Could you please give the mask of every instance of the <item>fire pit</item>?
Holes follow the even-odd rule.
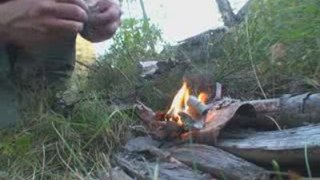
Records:
[[[296,172],[306,174],[306,161],[310,170],[320,163],[320,126],[316,123],[320,123],[320,94],[309,93],[298,95],[286,95],[279,98],[261,100],[243,101],[222,97],[222,90],[221,85],[217,83],[214,98],[210,97],[209,93],[205,92],[193,93],[188,82],[183,82],[182,86],[174,97],[170,106],[167,111],[154,111],[139,101],[136,107],[136,111],[146,130],[146,136],[130,140],[125,147],[126,151],[124,155],[117,156],[116,161],[129,175],[142,179],[150,177],[149,167],[155,165],[154,158],[149,159],[146,157],[156,157],[158,163],[154,171],[159,171],[159,176],[165,179],[195,179],[212,179],[213,177],[231,179],[272,179],[274,175],[281,176],[291,179],[300,179]],[[281,173],[273,171],[272,166],[283,168]],[[197,172],[189,167],[197,167]]]

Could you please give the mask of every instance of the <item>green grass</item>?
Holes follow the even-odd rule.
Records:
[[[92,100],[84,100],[76,105],[72,111],[69,117],[66,118],[59,114],[52,113],[42,114],[40,118],[35,119],[23,127],[4,131],[1,131],[0,152],[1,153],[0,170],[6,176],[4,178],[15,179],[97,179],[102,173],[106,173],[111,163],[110,159],[112,154],[123,144],[128,136],[128,125],[134,123],[129,113],[111,109],[102,101]]]
[[[244,91],[248,92],[255,97],[271,97],[278,96],[285,93],[299,93],[307,91],[319,91],[320,87],[319,84],[320,74],[319,69],[320,65],[319,56],[320,55],[319,36],[320,21],[319,16],[320,12],[319,7],[319,2],[315,0],[294,1],[274,0],[275,1],[266,0],[264,1],[254,1],[249,15],[246,20],[237,28],[230,31],[225,37],[224,43],[225,51],[225,57],[219,63],[222,67],[226,64],[232,63],[227,72],[233,72],[221,80],[232,87],[235,83],[239,88],[233,88],[231,94],[237,97],[237,93],[241,95]],[[242,83],[246,88],[240,88]]]

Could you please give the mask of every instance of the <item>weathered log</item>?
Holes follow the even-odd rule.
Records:
[[[190,166],[194,166],[198,169],[204,172],[210,173],[216,177],[224,179],[246,180],[259,179],[269,179],[269,173],[265,170],[253,164],[235,156],[229,153],[214,147],[210,146],[195,144],[189,144],[178,147],[175,147],[170,149],[171,156],[186,164]]]
[[[134,179],[129,176],[122,170],[118,168],[113,168],[110,174],[111,174],[110,178],[106,177],[104,178],[106,179],[101,178],[101,180],[132,180]]]
[[[267,129],[276,129],[278,126],[288,128],[303,126],[303,125],[315,123],[320,123],[320,93],[316,94],[308,93],[298,95],[285,95],[279,98],[270,99],[262,100],[246,101],[244,102],[254,106],[257,116],[258,117],[252,118],[244,118],[239,116],[234,118],[236,119],[230,122],[230,126],[241,126],[258,128]]]
[[[99,180],[135,180],[127,174],[120,168],[119,167],[115,167],[105,172],[103,172],[99,173]]]
[[[257,132],[252,132],[250,133],[241,131],[235,132],[226,132],[222,131],[222,133],[218,140],[217,146],[227,151],[254,163],[266,165],[271,165],[271,160],[276,160],[280,165],[289,166],[294,166],[305,165],[305,146],[307,146],[309,161],[312,164],[320,164],[320,125],[310,125],[310,126],[288,129],[279,131]]]
[[[150,137],[146,136],[141,136],[143,137],[138,137],[130,140],[126,143],[125,148],[127,150],[131,152],[141,152],[146,151],[151,147],[156,147],[156,148],[160,147],[161,143],[160,142],[155,140]]]
[[[119,155],[115,156],[115,160],[119,167],[120,166],[126,172],[133,177],[134,177],[139,180],[142,180],[147,179],[147,175],[148,173],[145,169],[141,169],[138,167],[141,167],[136,165],[138,164],[134,162],[130,162],[130,161],[126,159],[129,158],[129,157],[123,154],[117,154]]]
[[[177,162],[166,162],[162,161],[158,162],[149,162],[144,156],[134,153],[135,154],[123,153],[116,156],[116,160],[117,164],[125,170],[129,174],[138,179],[149,179],[172,180],[192,180],[196,179],[203,180],[210,180],[213,178],[209,174],[205,174],[194,170],[184,164]]]

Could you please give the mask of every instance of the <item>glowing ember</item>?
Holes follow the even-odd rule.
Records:
[[[208,98],[208,94],[207,94],[203,92],[201,92],[198,96],[198,100],[203,103],[205,104],[207,102]]]
[[[190,96],[190,91],[188,88],[187,82],[183,82],[183,84],[182,86],[175,96],[169,109],[166,114],[167,115],[166,118],[168,120],[177,122],[179,125],[183,125],[183,121],[182,121],[180,116],[179,115],[180,112],[182,112],[186,113],[190,115],[194,114],[194,110],[188,107],[187,103]],[[201,92],[198,97],[198,98],[200,102],[204,103],[208,100],[208,96],[206,93],[202,92]]]

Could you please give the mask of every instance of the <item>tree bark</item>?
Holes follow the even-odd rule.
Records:
[[[258,129],[269,130],[281,128],[289,128],[303,126],[307,124],[320,123],[320,93],[315,94],[309,93],[297,95],[285,95],[279,98],[261,100],[245,101],[244,103],[252,104],[255,109],[257,117],[250,118],[246,117],[236,117],[230,122],[228,126],[245,127],[252,127]]]
[[[155,162],[151,162],[141,155],[137,154],[130,154],[124,153],[126,154],[120,154],[115,157],[117,164],[129,174],[137,179],[142,180],[150,179],[173,180],[192,180],[196,179],[203,180],[212,180],[212,178],[209,174],[205,174],[195,170],[180,162],[167,162],[163,161]]]
[[[172,156],[178,160],[190,166],[193,166],[201,171],[206,172],[212,174],[216,177],[223,179],[233,180],[248,180],[257,179],[261,180],[265,179],[269,179],[269,175],[267,171],[251,163],[244,160],[224,151],[211,146],[202,145],[198,144],[190,144],[177,147],[175,147],[169,150]]]
[[[271,165],[271,160],[276,160],[280,165],[291,166],[304,166],[305,160],[305,146],[307,146],[309,161],[312,164],[316,164],[320,162],[320,125],[312,125],[308,126],[278,131],[260,132],[255,132],[251,133],[238,131],[230,131],[232,132],[222,131],[221,137],[219,137],[217,146],[227,151],[254,163],[266,165]]]
[[[230,4],[228,0],[216,0],[216,2],[218,6],[220,12],[225,26],[230,28],[231,27],[238,23],[237,17],[234,13]]]

